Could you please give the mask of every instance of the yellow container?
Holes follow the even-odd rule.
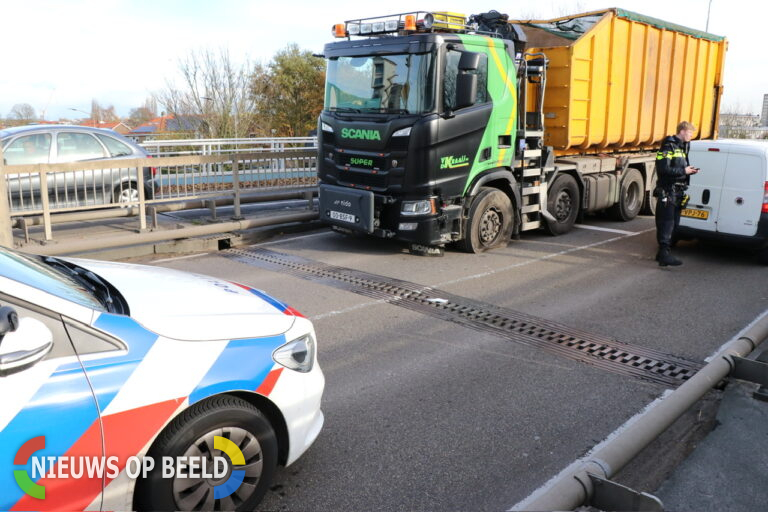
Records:
[[[665,136],[673,134],[679,121],[691,121],[697,128],[696,139],[713,139],[717,137],[724,62],[727,39],[620,9],[609,9],[550,20],[519,20],[511,22],[521,25],[528,38],[527,53],[544,53],[549,60],[544,102],[545,124],[545,144],[553,146],[558,155],[655,149]],[[527,101],[528,112],[534,110],[533,87],[529,86]]]
[[[464,14],[449,12],[432,12],[434,19],[434,27],[437,28],[451,30],[461,30],[465,28],[466,22],[466,17]]]

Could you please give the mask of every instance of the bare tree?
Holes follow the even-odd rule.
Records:
[[[13,120],[27,122],[35,120],[37,116],[35,109],[31,105],[27,103],[20,103],[13,106],[9,114],[9,118]]]
[[[131,109],[129,116],[127,120],[131,127],[136,127],[148,122],[157,116],[157,101],[152,97],[148,97],[141,107]]]
[[[164,106],[168,113],[176,118],[179,128],[183,130],[194,130],[209,138],[226,138],[246,136],[253,132],[255,123],[253,102],[249,93],[250,63],[246,62],[239,66],[233,63],[227,50],[221,50],[217,53],[210,50],[203,50],[196,52],[192,52],[178,64],[182,82],[181,87],[167,81],[166,89],[155,95],[157,102]]]
[[[302,50],[295,44],[291,44],[277,52],[268,66],[256,66],[252,78],[251,92],[260,118],[266,122],[270,130],[281,136],[305,136],[317,126],[317,118],[323,106],[326,62],[321,58],[313,56],[310,51]]]

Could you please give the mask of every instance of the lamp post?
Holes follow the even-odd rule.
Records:
[[[70,110],[82,113],[88,116],[88,119],[90,119],[92,115],[82,110],[74,108],[69,108],[69,110]],[[98,124],[95,121],[94,119],[94,124]],[[97,127],[99,126],[94,126]]]
[[[712,0],[709,0],[707,18],[705,31],[708,32],[709,21],[710,17],[711,6],[712,4]]]

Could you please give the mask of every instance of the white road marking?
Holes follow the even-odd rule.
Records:
[[[438,288],[449,285],[492,275],[515,268],[524,266],[543,261],[574,252],[591,248],[606,244],[626,238],[646,233],[655,230],[654,228],[636,232],[631,232],[629,234],[590,244],[581,246],[572,247],[568,249],[540,257],[527,260],[521,262],[485,272],[435,284],[431,286],[425,286],[425,289],[434,288]],[[344,309],[323,313],[309,318],[313,321],[330,317],[368,307],[376,305],[389,303],[393,299],[384,299],[356,305]]]
[[[333,231],[325,231],[325,232],[299,236],[295,237],[282,239],[273,241],[254,244],[249,247],[273,245],[292,241],[302,239],[322,236],[326,236],[333,233]],[[181,256],[162,259],[152,261],[152,264],[187,259],[196,258],[212,254],[212,251],[203,253]]]
[[[289,238],[267,242],[255,244],[251,246],[262,246],[273,245],[302,239],[318,237],[322,236],[326,236],[330,234],[335,234],[333,231],[329,230],[323,232]]]
[[[194,254],[188,255],[169,258],[155,260],[151,262],[152,264],[166,262],[179,260],[196,258],[204,256],[211,254],[212,253],[200,253],[198,254]]]
[[[529,504],[547,492],[553,484],[562,475],[573,470],[591,459],[592,455],[620,434],[625,431],[641,417],[655,407],[669,395],[674,391],[667,388],[662,395],[650,403],[641,411],[635,415],[609,435],[602,442],[595,446],[585,455],[569,465],[543,485],[537,489],[527,497],[510,508],[508,511],[525,510]],[[731,339],[727,341],[704,360],[708,362],[721,351],[724,346],[739,338],[749,329],[768,314],[768,309],[758,316]]]
[[[574,252],[592,248],[603,245],[626,238],[646,233],[655,230],[654,228],[636,232],[632,232],[626,235],[620,236],[586,245],[573,247],[565,250],[539,257],[485,272],[436,284],[435,287],[439,287],[451,284],[454,284],[482,277],[493,275],[497,273],[543,261]]]
[[[581,224],[575,224],[574,226],[575,228],[591,230],[628,235],[637,234],[634,232],[610,228],[606,228],[598,226],[589,225]]]

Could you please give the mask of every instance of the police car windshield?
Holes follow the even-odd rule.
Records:
[[[433,58],[431,54],[398,54],[394,55],[361,56],[330,58],[328,65],[324,108],[329,111],[374,113],[416,114],[428,112],[433,109],[434,86],[433,81]]]
[[[37,256],[23,254],[0,247],[0,276],[41,290],[56,296],[93,309],[104,311],[105,307],[100,300],[86,289],[81,283],[64,273],[46,264]]]

